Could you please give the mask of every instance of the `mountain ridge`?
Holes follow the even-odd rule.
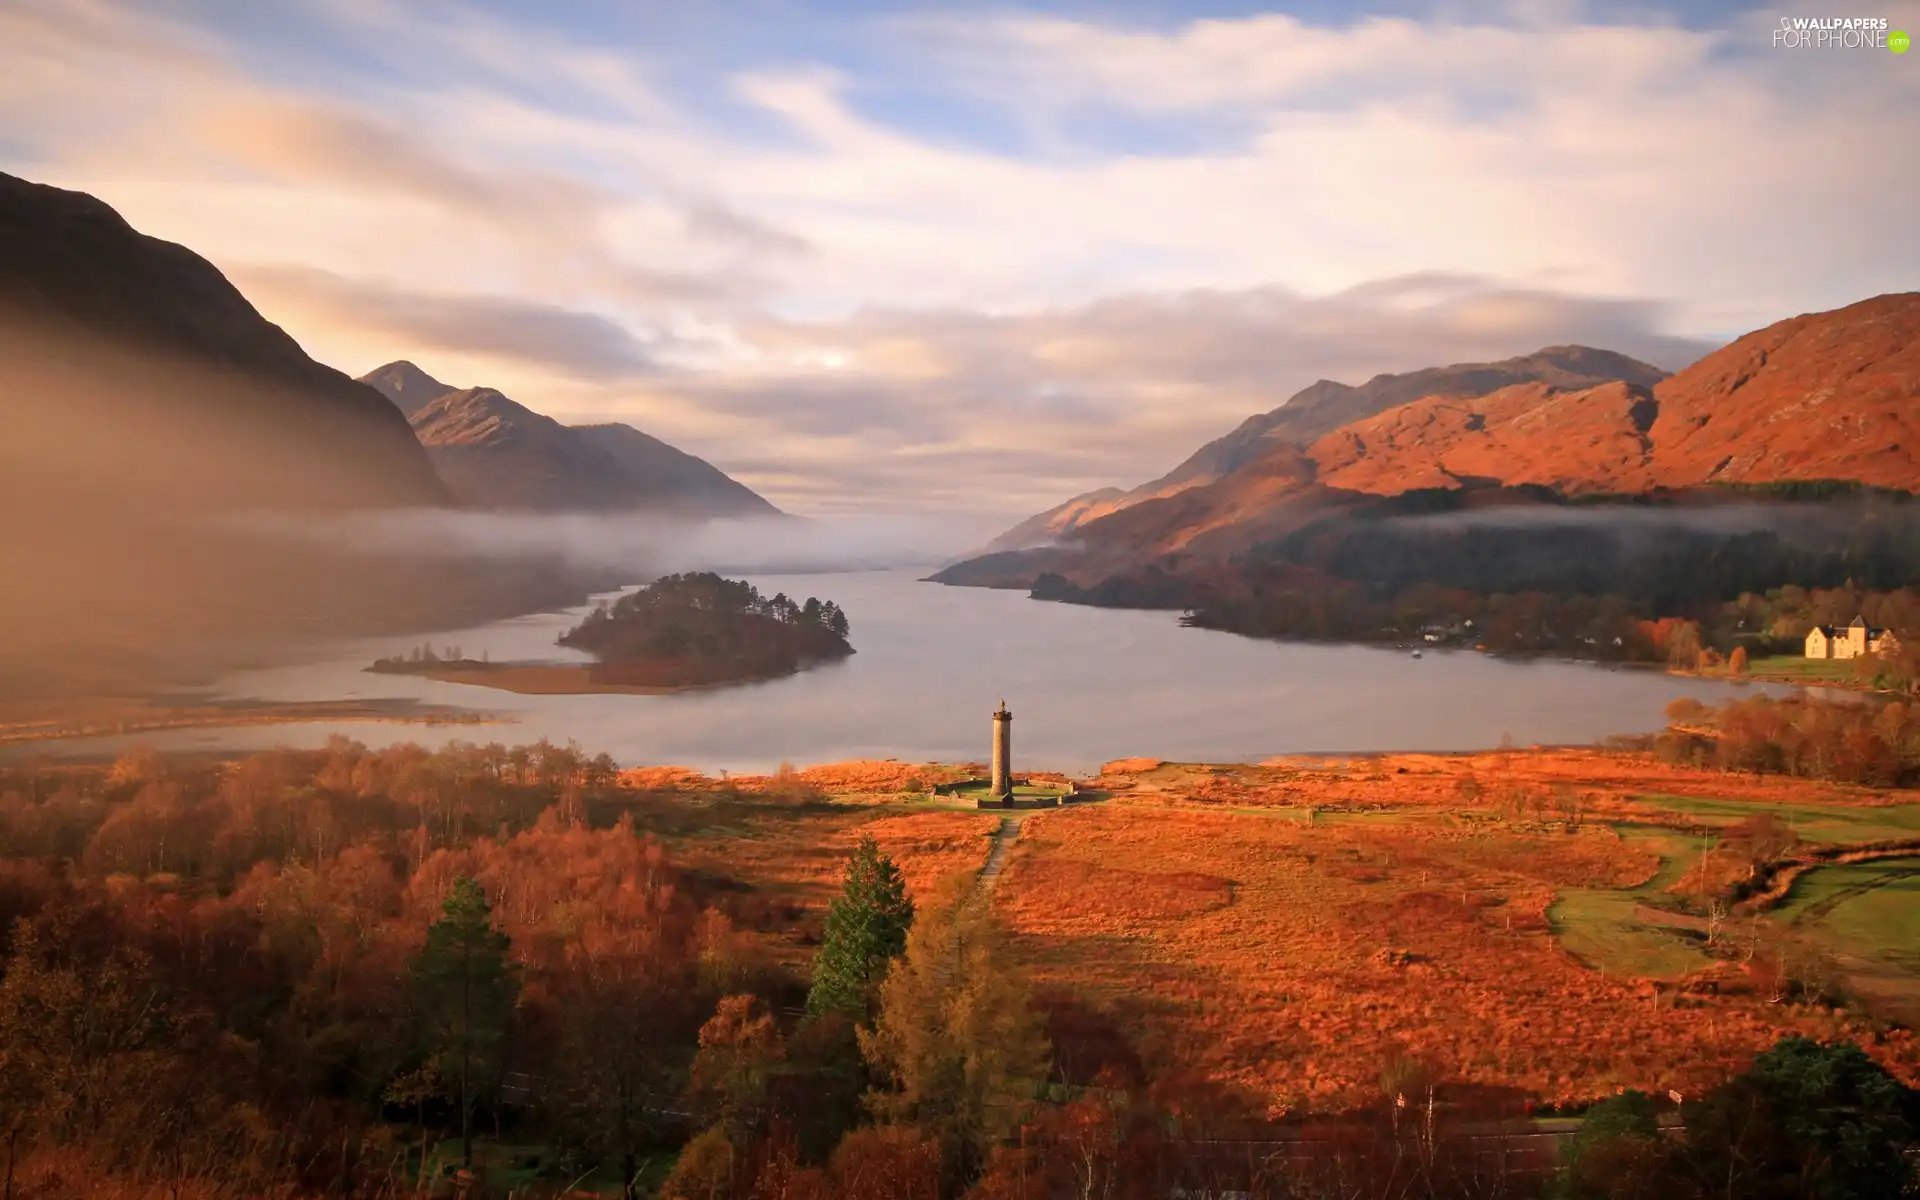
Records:
[[[1048,548],[1001,552],[958,562],[935,578],[1010,587],[1047,570],[1091,581],[1173,556],[1224,563],[1234,555],[1367,499],[1425,490],[1544,488],[1568,498],[1680,493],[1723,485],[1749,486],[1840,483],[1920,492],[1920,293],[1895,293],[1825,312],[1803,314],[1754,330],[1658,382],[1613,381],[1573,391],[1535,380],[1471,397],[1425,396],[1339,426],[1303,447],[1280,438],[1225,475],[1082,519]]]
[[[166,436],[197,420],[226,425],[277,449],[303,445],[308,452],[298,471],[249,473],[228,490],[233,497],[261,504],[446,504],[449,498],[416,439],[376,391],[309,357],[286,331],[266,319],[214,265],[185,247],[140,232],[98,197],[0,174],[0,306],[15,371],[41,373],[41,394],[59,394],[64,411],[40,409],[41,422],[70,421],[76,438],[102,440],[110,426],[75,419],[83,411],[139,416],[161,435],[140,447],[151,466],[159,456],[193,457],[198,449],[189,437]]]
[[[487,387],[459,388],[436,379],[408,360],[395,360],[359,377],[404,414],[433,462],[454,493],[470,503],[491,508],[534,511],[650,510],[685,516],[777,516],[780,510],[712,465],[626,424],[610,423],[570,427]]]
[[[1381,373],[1356,386],[1320,378],[1274,409],[1248,417],[1226,435],[1210,440],[1166,474],[1131,489],[1106,488],[1076,496],[1003,532],[985,546],[986,552],[1029,548],[1049,543],[1093,521],[1145,501],[1165,498],[1184,490],[1213,483],[1255,459],[1277,442],[1303,446],[1348,423],[1422,397],[1481,395],[1513,384],[1537,382],[1562,390],[1575,390],[1617,380],[1650,385],[1666,377],[1664,371],[1615,352],[1567,343],[1493,362],[1459,363],[1398,373]]]

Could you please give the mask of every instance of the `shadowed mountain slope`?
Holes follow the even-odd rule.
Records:
[[[457,388],[434,379],[412,363],[399,360],[361,377],[404,412],[447,484],[466,502],[492,508],[539,511],[648,511],[698,517],[777,515],[772,505],[707,462],[622,423],[570,427],[523,406],[490,387]]]

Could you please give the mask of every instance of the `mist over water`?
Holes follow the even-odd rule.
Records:
[[[1032,601],[1020,593],[919,583],[913,569],[844,574],[753,576],[761,592],[834,599],[852,618],[853,658],[778,681],[673,695],[521,696],[476,686],[364,673],[366,664],[424,639],[390,638],[337,643],[306,665],[236,673],[214,687],[216,696],[287,701],[397,697],[494,711],[511,720],[497,724],[435,727],[366,721],[240,727],[33,744],[24,750],[70,755],[111,753],[137,743],[168,749],[317,746],[336,731],[377,746],[401,742],[573,740],[624,765],[679,764],[710,771],[767,772],[784,760],[804,764],[854,758],[980,762],[990,742],[989,713],[1004,696],[1013,712],[1016,767],[1084,771],[1121,756],[1236,762],[1282,753],[1486,749],[1509,734],[1519,743],[1588,743],[1609,734],[1657,729],[1666,703],[1684,694],[1710,701],[1741,690],[1735,685],[1561,662],[1510,663],[1472,652],[1430,652],[1417,661],[1403,651],[1352,646],[1273,643],[1180,626],[1172,613],[1098,609]],[[581,661],[553,641],[586,610],[576,608],[435,634],[428,641],[494,660]]]
[[[998,523],[990,519],[864,516],[826,518],[770,517],[690,519],[646,513],[509,513],[421,508],[320,515],[258,512],[228,518],[232,527],[278,539],[374,553],[459,559],[560,560],[579,569],[631,571],[636,577],[701,570],[741,573],[792,573],[854,571],[940,564],[984,539]]]

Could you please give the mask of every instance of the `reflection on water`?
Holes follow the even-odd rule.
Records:
[[[143,743],[163,749],[317,746],[336,731],[374,745],[402,742],[571,740],[628,765],[678,764],[710,771],[769,771],[778,764],[889,757],[909,761],[978,761],[988,753],[990,713],[1003,696],[1014,713],[1015,765],[1085,771],[1114,758],[1140,756],[1193,761],[1237,761],[1281,753],[1487,748],[1509,733],[1519,743],[1588,743],[1611,733],[1657,729],[1664,705],[1681,694],[1712,701],[1737,685],[1557,662],[1512,663],[1471,652],[1429,652],[1416,661],[1403,651],[1345,646],[1274,643],[1179,627],[1175,614],[1108,610],[1031,601],[1023,593],[919,584],[911,571],[754,578],[761,592],[832,598],[850,613],[856,656],[788,679],[671,696],[520,696],[479,687],[363,672],[374,658],[408,649],[406,638],[341,643],[307,664],[237,673],[213,689],[221,697],[292,701],[390,697],[492,710],[513,723],[433,727],[362,720],[190,730],[36,744],[32,750],[92,755]],[[578,661],[583,657],[553,643],[585,610],[526,616],[415,640],[506,660]]]

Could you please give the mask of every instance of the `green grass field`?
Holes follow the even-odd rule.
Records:
[[[1842,845],[1920,836],[1920,804],[1881,806],[1797,805],[1652,794],[1637,798],[1640,803],[1656,809],[1702,819],[1709,823],[1732,824],[1758,812],[1771,812],[1790,825],[1800,838],[1810,842]]]
[[[1661,855],[1659,868],[1647,881],[1631,889],[1572,889],[1564,892],[1549,909],[1548,918],[1561,943],[1581,960],[1607,973],[1670,981],[1708,964],[1712,960],[1694,941],[1673,930],[1643,920],[1634,913],[1638,906],[1658,907],[1672,901],[1666,890],[1681,880],[1699,858],[1701,840],[1672,831],[1641,826],[1619,826],[1615,829],[1625,841],[1643,844]]]
[[[1012,791],[1016,799],[1032,799],[1064,796],[1068,790],[1064,787],[1038,785],[1034,786],[1016,785]],[[956,799],[972,801],[986,796],[991,788],[987,783],[968,787],[957,788],[950,794]]]
[[[1659,980],[1673,980],[1709,964],[1713,960],[1689,939],[1672,930],[1644,922],[1635,916],[1635,908],[1645,901],[1638,890],[1573,889],[1563,893],[1549,909],[1548,918],[1563,946],[1581,960],[1609,975],[1626,975]]]
[[[1920,971],[1920,856],[1817,868],[1799,876],[1777,913],[1781,919],[1831,942],[1837,948],[1870,956],[1910,971]]]
[[[1758,680],[1772,680],[1813,685],[1822,684],[1844,684],[1857,685],[1863,682],[1859,675],[1857,663],[1853,660],[1834,660],[1810,659],[1798,656],[1784,655],[1756,658],[1750,662],[1747,677]]]

